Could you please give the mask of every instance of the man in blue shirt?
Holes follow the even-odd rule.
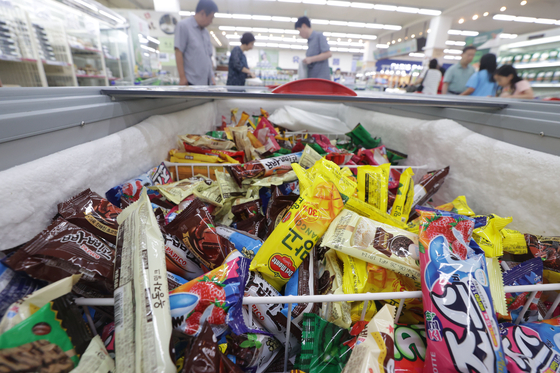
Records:
[[[442,91],[442,94],[448,94],[459,95],[464,92],[467,87],[467,83],[470,77],[475,73],[475,69],[470,64],[474,59],[476,52],[476,48],[472,46],[465,47],[461,56],[461,60],[456,64],[450,67],[446,72],[444,76]]]
[[[211,0],[200,0],[196,8],[196,12],[194,16],[183,20],[178,23],[175,32],[175,37],[174,42],[176,62],[181,85],[207,85],[216,84],[213,76],[212,55],[213,51],[208,30],[206,29],[212,22],[215,14],[218,10],[217,5]]]
[[[306,54],[306,58],[302,61],[308,66],[308,78],[318,78],[330,80],[330,69],[328,64],[328,60],[332,55],[330,48],[325,36],[323,34],[312,30],[309,17],[299,17],[295,25],[295,29],[299,31],[300,36],[308,40],[308,48]]]

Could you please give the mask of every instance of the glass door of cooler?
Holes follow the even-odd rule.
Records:
[[[124,30],[109,28],[102,28],[101,31],[100,37],[102,49],[105,61],[108,80],[110,85],[132,85],[134,79],[128,43],[128,33]]]

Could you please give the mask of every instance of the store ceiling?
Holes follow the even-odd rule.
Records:
[[[385,43],[389,41],[408,38],[413,34],[417,36],[425,34],[433,15],[429,15],[373,9],[291,2],[287,0],[215,0],[219,8],[219,13],[287,17],[291,18],[306,15],[312,19],[322,20],[354,22],[356,27],[363,23],[389,25],[383,28],[353,27],[329,24],[314,24],[314,28],[321,31],[344,33],[378,35],[377,43]],[[559,27],[560,21],[557,25],[493,20],[495,14],[529,17],[560,19],[560,0],[527,0],[527,5],[521,6],[521,0],[386,0],[378,1],[360,0],[358,6],[381,5],[418,8],[441,11],[443,16],[453,17],[453,29],[483,32],[500,29],[509,34],[521,34]],[[219,30],[219,26],[227,26],[293,29],[293,22],[289,20],[285,22],[249,19],[215,18],[212,28],[226,46],[228,41]],[[130,8],[153,9],[153,0],[97,0],[105,5],[117,8]],[[194,11],[199,0],[179,0],[183,11]],[[450,36],[449,40],[463,40],[464,36]],[[344,1],[329,1],[329,3],[344,5]],[[394,25],[403,26],[400,31],[394,30]],[[320,0],[303,0],[303,2],[320,2]],[[475,14],[479,16],[477,20],[471,19]],[[460,18],[464,18],[464,23],[459,23]],[[482,16],[486,12],[490,13],[486,17]],[[407,11],[405,7],[400,10]],[[505,6],[506,10],[500,11]]]

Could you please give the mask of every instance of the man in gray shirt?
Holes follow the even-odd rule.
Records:
[[[308,48],[306,52],[306,58],[302,61],[308,66],[308,78],[318,78],[330,80],[330,70],[328,60],[332,55],[330,48],[325,36],[317,31],[313,31],[309,18],[305,16],[298,18],[294,28],[299,31],[300,36],[308,40]]]
[[[476,52],[476,48],[473,46],[468,46],[464,48],[460,61],[456,64],[450,67],[445,73],[443,82],[444,82],[442,89],[442,94],[448,94],[459,95],[467,89],[466,85],[470,77],[475,73],[475,69],[470,64],[474,59]]]
[[[211,0],[200,0],[196,8],[196,12],[194,16],[180,21],[176,26],[174,42],[176,62],[180,79],[179,85],[210,85],[215,83],[211,56],[213,52],[209,33],[206,27],[212,23],[215,14],[218,10],[217,5]]]

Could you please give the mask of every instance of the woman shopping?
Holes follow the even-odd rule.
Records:
[[[247,59],[244,53],[252,49],[255,41],[255,38],[252,33],[244,33],[241,38],[241,46],[237,46],[232,49],[229,61],[227,85],[230,86],[241,86],[245,85],[247,75],[251,77],[255,77],[255,73],[251,72],[248,66]]]
[[[516,69],[511,65],[504,65],[497,69],[494,76],[498,85],[502,87],[502,91],[499,97],[507,98],[530,99],[534,99],[534,94],[530,84],[527,80],[525,80],[518,76]]]
[[[429,68],[423,75],[421,79],[418,83],[422,88],[421,92],[425,94],[433,95],[437,95],[439,85],[442,78],[442,74],[438,67],[438,59],[432,59],[429,63]]]
[[[460,95],[468,95],[482,97],[496,97],[497,84],[494,78],[494,74],[497,68],[496,55],[489,53],[481,56],[479,71],[470,77],[466,85],[467,89]]]

